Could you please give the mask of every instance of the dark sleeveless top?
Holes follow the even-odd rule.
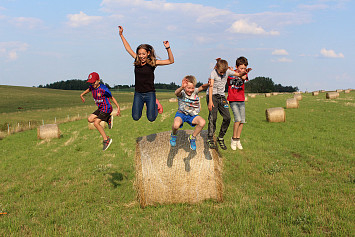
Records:
[[[138,92],[142,93],[147,92],[155,92],[154,81],[155,77],[154,76],[154,71],[156,67],[154,67],[146,63],[145,65],[141,66],[135,66],[135,71],[134,69],[135,77],[135,91]]]

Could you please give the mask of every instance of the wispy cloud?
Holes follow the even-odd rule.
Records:
[[[272,53],[272,55],[288,55],[288,52],[284,49],[275,49]]]
[[[328,58],[344,58],[344,57],[343,53],[337,53],[333,50],[330,49],[328,50],[324,48],[322,48],[320,52],[321,56]]]
[[[27,50],[29,46],[27,43],[17,42],[0,42],[0,58],[4,58],[8,61],[13,61],[17,59],[18,57],[18,53],[21,52],[25,51]]]
[[[287,63],[293,62],[293,60],[289,58],[283,57],[282,58],[274,59],[273,58],[272,62],[276,62]]]
[[[102,20],[104,18],[101,16],[90,16],[81,11],[80,12],[79,14],[68,14],[67,17],[69,20],[68,25],[75,28],[75,27],[86,26]]]
[[[259,35],[277,35],[281,34],[277,31],[270,31],[268,32],[260,26],[255,23],[250,23],[244,20],[237,20],[239,21],[235,21],[229,29],[226,30],[232,33],[246,34]]]
[[[10,19],[9,18],[9,22],[19,28],[30,29],[30,30],[44,27],[44,24],[42,20],[38,18],[30,17],[15,17]]]

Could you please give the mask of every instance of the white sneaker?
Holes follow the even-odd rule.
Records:
[[[241,140],[237,141],[236,140],[236,145],[238,149],[242,150],[243,148],[240,141]]]
[[[237,148],[237,141],[233,140],[233,138],[231,138],[231,148],[232,150],[236,150]]]

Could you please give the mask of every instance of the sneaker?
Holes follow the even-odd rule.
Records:
[[[113,116],[111,115],[109,119],[107,120],[108,128],[111,129],[112,129],[113,124],[112,123]]]
[[[222,149],[224,150],[228,149],[227,148],[224,142],[224,138],[221,138],[217,137],[217,142]]]
[[[243,148],[239,139],[236,144],[238,149],[242,150]]]
[[[232,150],[236,150],[237,148],[237,142],[235,139],[234,141],[232,137],[231,140],[231,148]]]
[[[188,139],[190,143],[190,148],[195,151],[196,149],[196,138],[193,139],[191,134]]]
[[[213,139],[208,139],[207,142],[210,149],[217,149],[217,147]]]
[[[175,135],[172,133],[171,132],[170,145],[173,147],[177,146],[176,145],[177,135]]]
[[[107,150],[111,143],[112,143],[112,139],[108,137],[107,136],[107,140],[104,140],[103,143],[103,151]]]
[[[156,99],[156,103],[158,107],[158,113],[161,114],[163,113],[163,108],[158,99]]]

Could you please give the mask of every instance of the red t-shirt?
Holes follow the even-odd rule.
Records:
[[[228,93],[227,100],[230,101],[245,101],[244,89],[245,87],[244,82],[248,80],[249,79],[243,80],[240,78],[233,76],[229,76],[227,80],[228,86]]]

